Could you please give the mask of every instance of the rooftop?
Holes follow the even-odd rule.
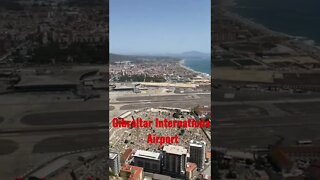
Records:
[[[116,158],[116,157],[118,154],[114,152],[110,152],[109,155],[109,159],[113,159]]]
[[[163,149],[163,151],[167,152],[165,153],[180,155],[187,154],[187,149],[181,146],[167,145],[169,146],[165,146]]]
[[[134,151],[130,148],[128,149],[126,149],[121,158],[122,161],[125,161],[129,159],[133,152]]]
[[[159,160],[160,158],[160,153],[153,152],[141,150],[137,150],[135,154],[134,153],[134,157],[146,158],[155,160]]]
[[[190,142],[190,146],[202,147],[206,145],[207,144],[203,141],[199,141],[191,140]]]

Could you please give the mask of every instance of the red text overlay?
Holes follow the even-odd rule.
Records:
[[[137,118],[134,120],[126,120],[122,118],[113,118],[112,121],[112,126],[115,128],[148,128],[152,127],[159,128],[210,128],[211,124],[210,120],[202,120],[204,119],[197,120],[193,119],[181,120],[160,119],[156,118],[155,120],[144,120],[141,118]],[[157,143],[161,145],[165,143],[168,144],[179,143],[179,140],[178,135],[170,136],[159,136],[155,134],[148,134],[147,141],[147,143]]]

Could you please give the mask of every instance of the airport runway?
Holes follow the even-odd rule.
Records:
[[[42,153],[61,152],[65,152],[83,149],[94,148],[102,147],[107,145],[107,140],[106,133],[98,132],[89,132],[87,133],[75,134],[59,135],[61,136],[47,138],[35,144],[33,148],[33,153]]]
[[[106,110],[94,110],[90,111],[75,111],[55,112],[32,114],[30,114],[25,116],[21,119],[21,123],[27,124],[30,125],[64,125],[71,124],[92,123],[105,123],[109,121],[107,119],[108,115],[108,111]]]
[[[34,167],[38,166],[40,162],[65,152],[106,146],[107,142],[108,128],[108,111],[109,107],[105,99],[92,99],[85,101],[79,99],[75,99],[71,96],[57,93],[53,94],[47,93],[19,94],[0,96],[0,111],[1,117],[0,140],[0,149],[1,161],[8,162],[4,166],[0,166],[0,173],[7,177],[13,177],[24,173]]]
[[[320,127],[319,116],[320,99],[315,98],[313,99],[301,99],[279,100],[252,101],[240,102],[223,102],[222,105],[216,105],[220,103],[215,103],[214,114],[217,114],[212,123],[213,125],[213,137],[214,145],[218,147],[239,148],[250,148],[251,146],[266,147],[283,138],[282,143],[286,145],[294,145],[299,140],[312,140],[314,144],[320,145],[320,135],[319,131]],[[254,106],[259,106],[263,113],[259,113],[253,114],[250,110],[254,104]],[[264,106],[269,108],[263,108]]]
[[[197,93],[189,93],[187,94],[177,95],[145,96],[138,96],[130,97],[132,101],[127,101],[128,99],[121,97],[115,98],[117,99],[124,100],[122,101],[113,101],[109,104],[115,106],[119,106],[118,112],[120,110],[131,110],[143,108],[148,107],[152,107],[154,108],[162,106],[171,107],[176,107],[185,108],[189,109],[197,106],[198,105],[210,105],[211,103],[211,95],[209,94],[201,94],[201,96]],[[180,97],[178,98],[176,100],[176,97]]]
[[[45,134],[47,135],[61,133],[69,133],[73,134],[77,133],[81,133],[81,131],[94,131],[105,130],[107,133],[108,125],[104,123],[105,124],[95,125],[79,125],[73,126],[53,127],[48,127],[32,128],[12,129],[0,130],[0,136],[7,136],[9,135],[20,136],[18,135],[23,136],[30,134],[34,135],[37,134]]]
[[[188,94],[183,94],[179,95],[168,95],[150,96],[142,96],[124,97],[120,97],[115,99],[120,102],[123,101],[129,102],[131,101],[135,102],[134,101],[148,100],[149,101],[158,101],[175,100],[180,100],[193,99],[192,95],[191,93],[188,97]]]
[[[196,93],[188,93],[184,94],[178,95],[173,95],[145,96],[124,97],[120,97],[116,98],[116,101],[110,101],[110,105],[117,104],[137,104],[152,103],[171,102],[189,102],[201,100],[205,100],[210,102],[211,98],[211,95],[209,94],[201,94],[201,96]]]
[[[277,100],[292,100],[307,99],[320,98],[320,94],[319,92],[305,93],[291,93],[287,91],[287,92],[268,91],[266,90],[262,91],[246,89],[235,90],[235,89],[220,88],[218,89],[213,89],[213,97],[214,101],[220,101],[225,102],[225,101],[229,102],[238,101],[256,101]],[[234,98],[224,98],[225,94],[230,94],[228,93],[234,94]]]
[[[12,140],[8,139],[2,139],[1,137],[0,142],[0,147],[1,145],[0,151],[0,155],[5,155],[10,154],[14,152],[19,148],[19,144],[16,142]]]

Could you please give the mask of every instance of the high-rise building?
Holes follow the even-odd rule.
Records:
[[[186,167],[186,163],[187,149],[181,146],[168,145],[163,148],[163,172],[170,175],[174,177],[177,176],[185,176]]]
[[[153,152],[141,150],[137,150],[135,154],[134,155],[134,165],[139,167],[143,167],[145,172],[160,173],[161,169],[161,160],[160,153]]]
[[[206,143],[203,141],[197,141],[191,140],[190,143],[190,150],[189,148],[190,157],[189,161],[194,163],[196,164],[198,169],[200,170],[204,168],[205,159],[205,155]]]
[[[120,160],[120,154],[119,154],[115,152],[111,152],[109,153],[109,157],[108,161],[109,167],[111,170],[113,174],[118,175],[119,175],[120,169],[121,169]]]

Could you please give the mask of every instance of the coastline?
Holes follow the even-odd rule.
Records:
[[[225,11],[224,10],[224,15],[230,18],[237,20],[247,26],[253,28],[262,32],[268,35],[283,37],[292,38],[298,38],[295,36],[293,36],[285,33],[272,30],[264,25],[252,20],[242,16],[236,13],[229,10]]]
[[[211,77],[211,75],[210,74],[198,71],[195,70],[185,65],[185,59],[181,59],[180,61],[179,59],[179,66],[187,70],[197,74],[198,75],[206,77]]]
[[[320,51],[320,43],[315,41],[315,40],[308,37],[296,35],[292,35],[285,32],[276,31],[271,29],[265,25],[256,21],[251,18],[245,17],[236,12],[233,11],[229,8],[233,8],[238,5],[236,1],[237,0],[226,0],[225,2],[221,2],[219,6],[215,6],[216,10],[220,11],[223,15],[227,17],[235,20],[247,26],[247,27],[255,29],[261,32],[266,35],[282,38],[288,38],[292,41],[302,49],[307,51],[310,52],[317,52],[320,54],[319,49]]]
[[[288,33],[284,32],[278,31],[273,30],[265,25],[252,19],[253,18],[245,17],[234,11],[233,11],[229,9],[235,7],[238,5],[236,1],[237,0],[226,0],[226,2],[221,4],[222,9],[224,15],[239,21],[249,27],[253,28],[262,32],[268,35],[282,37],[286,38],[290,38],[296,41],[298,41],[304,44],[305,45],[314,46],[318,46],[318,43],[314,40],[308,37],[296,35],[292,35]]]

